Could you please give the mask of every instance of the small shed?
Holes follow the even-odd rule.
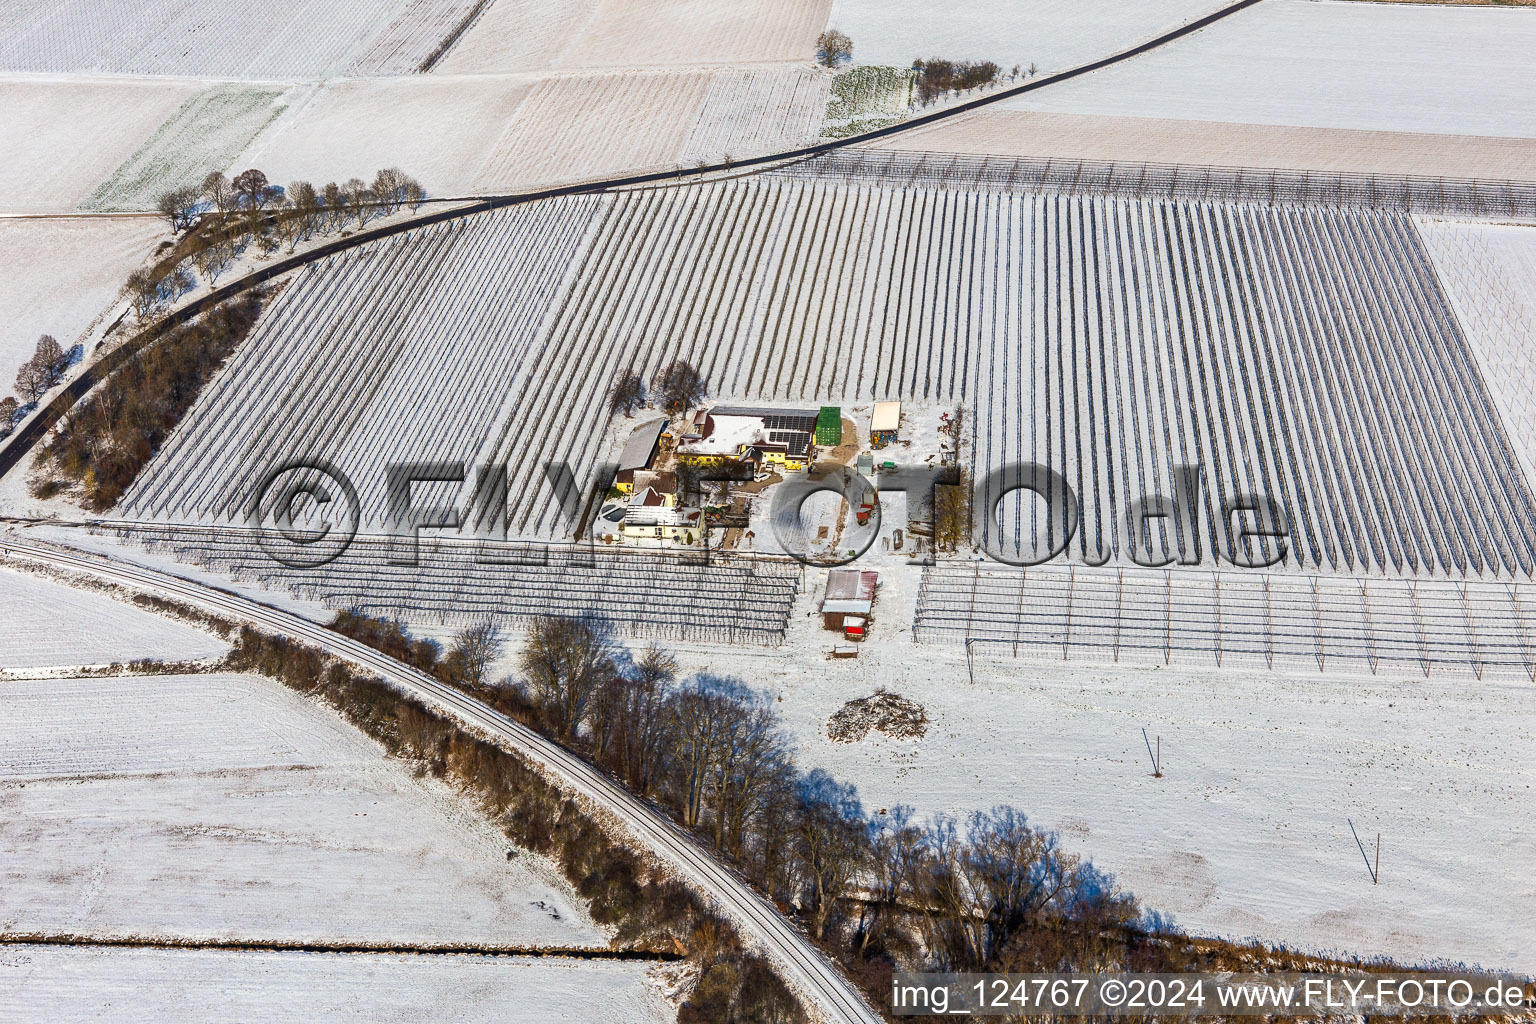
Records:
[[[878,447],[899,440],[900,408],[900,401],[894,402],[878,402],[874,404],[871,427],[871,442]]]
[[[824,629],[842,631],[856,620],[860,628],[871,612],[879,573],[852,569],[835,569],[829,573],[826,593],[822,607]]]
[[[842,420],[840,407],[825,406],[820,408],[815,427],[815,440],[818,445],[829,447],[834,447],[842,443]]]

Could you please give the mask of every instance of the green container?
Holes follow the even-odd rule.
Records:
[[[816,421],[815,434],[815,440],[818,445],[834,447],[842,443],[842,423],[840,407],[821,407]]]

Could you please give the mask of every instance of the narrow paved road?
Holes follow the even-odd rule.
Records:
[[[170,597],[215,614],[251,623],[304,642],[359,665],[403,691],[444,711],[538,764],[568,790],[579,793],[630,831],[635,841],[716,902],[717,909],[734,924],[749,945],[757,946],[783,973],[787,982],[830,1021],[878,1024],[882,1020],[841,972],[790,922],[738,876],[663,815],[563,747],[435,679],[366,646],[298,616],[240,596],[157,571],[113,561],[94,555],[65,551],[0,534],[0,559],[28,560]]]
[[[359,232],[275,262],[233,282],[178,310],[89,367],[6,441],[0,441],[0,477],[11,470],[82,396],[130,357],[168,331],[233,296],[300,267],[339,252],[421,227],[496,209],[567,195],[600,193],[634,186],[688,182],[707,175],[806,159],[921,128],[1018,96],[1054,85],[1136,57],[1188,35],[1261,2],[1257,0],[1239,1],[1128,49],[1074,68],[1045,76],[940,110],[866,133],[759,157],[680,170],[645,173],[576,183],[534,192],[465,198],[462,205]]]

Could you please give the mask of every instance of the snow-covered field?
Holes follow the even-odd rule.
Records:
[[[1480,362],[1483,378],[1503,414],[1506,432],[1520,457],[1528,480],[1536,480],[1536,226],[1455,222],[1419,218],[1418,225],[1470,345]]]
[[[1524,139],[1423,132],[1393,132],[1093,114],[987,108],[871,144],[871,148],[1071,160],[1114,161],[1126,164],[1188,164],[1224,167],[1269,168],[1391,176],[1466,177],[1506,180],[1530,179],[1536,172],[1536,148]]]
[[[462,20],[468,6],[461,0],[432,3],[410,0],[299,0],[276,7],[262,0],[160,0],[154,3],[118,3],[107,0],[18,0],[0,13],[0,70],[57,73],[89,72],[258,79],[314,78],[350,72],[362,75],[412,72]]]
[[[516,3],[500,0],[491,4],[434,70],[440,74],[510,72],[559,69],[620,68],[812,60],[817,36],[825,28],[831,0],[736,0],[730,4],[709,0],[535,0]]]
[[[0,106],[6,113],[0,124],[0,207],[1,212],[57,212],[70,210],[86,197],[192,96],[201,89],[198,83],[157,79],[99,78],[53,79],[30,76],[0,76]]]
[[[214,636],[94,592],[76,589],[19,571],[0,569],[0,656],[0,669],[15,670],[98,666],[144,659],[186,661],[217,657],[228,651],[228,646]]]
[[[1352,0],[1269,0],[1147,55],[1064,84],[1001,102],[1014,109],[1374,130],[1536,138],[1536,106],[1531,103],[1530,53],[1536,46],[1536,9],[1360,3]]]
[[[507,77],[443,78],[436,76],[414,76],[406,78],[345,79],[326,83],[255,140],[231,165],[260,167],[274,182],[309,181],[317,186],[355,176],[368,182],[378,168],[398,166],[417,178],[432,196],[471,195],[477,173],[492,150],[503,125],[511,122],[519,105],[534,85],[531,79]]]
[[[159,196],[173,189],[200,185],[209,172],[227,170],[245,147],[282,112],[285,89],[273,86],[255,86],[231,83],[212,86],[189,99],[157,129],[133,154],[82,203],[82,209],[102,211],[154,209]]]
[[[9,850],[0,887],[0,929],[22,933],[305,941],[497,943],[503,945],[604,946],[608,940],[552,864],[524,850],[508,859],[509,843],[460,798],[430,778],[418,779],[339,719],[277,683],[249,675],[189,675],[0,683],[0,845]]]
[[[1248,666],[1237,670],[1113,668],[975,656],[975,685],[969,684],[964,653],[910,644],[910,608],[919,570],[883,564],[872,632],[855,661],[822,660],[836,638],[797,611],[784,652],[684,651],[687,668],[732,674],[774,693],[806,767],[821,767],[858,784],[867,811],[908,803],[924,815],[1014,804],[1118,879],[1150,908],[1169,912],[1191,933],[1246,937],[1353,955],[1456,960],[1525,971],[1536,969],[1536,847],[1527,840],[1536,825],[1536,718],[1528,685],[1483,684],[1470,677],[1283,675]],[[874,733],[852,745],[826,738],[826,721],[845,701],[870,694],[880,685],[924,705],[932,722],[923,740],[895,741]],[[1373,887],[1346,820],[1371,844],[1381,832],[1381,884]],[[1140,729],[1161,740],[1164,778],[1154,780]],[[818,583],[813,579],[801,604],[810,611]]]
[[[708,72],[634,73],[544,78],[534,87],[496,142],[474,181],[478,191],[509,191],[626,173],[674,168],[708,95],[712,77]]]
[[[128,275],[146,259],[169,231],[158,218],[10,218],[0,217],[0,318],[0,396],[11,393],[16,370],[31,357],[40,334],[52,334],[67,351],[118,296]]]
[[[849,34],[854,43],[854,63],[905,67],[917,59],[991,60],[1007,70],[1018,64],[1027,69],[1033,62],[1041,73],[1078,65],[1114,53],[1223,7],[1221,0],[975,0],[962,4],[909,4],[886,0],[834,0],[828,24]]]
[[[0,945],[0,1022],[25,1022],[141,1024],[146,1021],[234,1020],[254,1024],[312,1024],[317,1021],[368,1024],[408,1024],[428,1020],[441,1024],[546,1024],[555,1020],[575,1024],[663,1024],[677,1017],[648,975],[655,969],[647,963],[467,956],[366,955],[188,950],[39,947]]]

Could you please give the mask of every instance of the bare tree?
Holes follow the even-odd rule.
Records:
[[[141,267],[131,273],[126,283],[126,287],[136,316],[143,321],[159,304],[161,299],[160,282],[148,268]]]
[[[218,277],[228,266],[239,249],[239,232],[233,228],[215,225],[212,231],[204,238],[203,243],[193,254],[192,259],[195,267],[211,285],[216,283]]]
[[[323,212],[324,230],[334,230],[342,224],[345,218],[346,200],[340,185],[333,181],[326,184],[323,188],[321,195],[323,206]]]
[[[222,172],[215,171],[206,176],[201,187],[201,194],[212,206],[218,213],[225,213],[233,206],[234,195],[230,181]]]
[[[348,211],[357,218],[359,229],[364,225],[367,213],[372,197],[367,185],[361,179],[353,178],[343,183],[340,188],[342,198]]]
[[[424,191],[418,182],[398,168],[385,168],[377,172],[372,185],[372,192],[386,214],[395,212],[406,203],[411,203],[414,209],[424,196]]]
[[[51,387],[62,375],[68,363],[68,358],[57,340],[52,335],[42,334],[36,344],[32,359],[38,366]]]
[[[720,742],[716,695],[708,681],[695,680],[672,696],[667,705],[665,721],[673,785],[684,825],[690,828],[697,827],[702,819],[711,768],[716,756],[716,745]]]
[[[7,436],[12,430],[14,422],[20,406],[16,398],[12,396],[7,396],[0,400],[0,437]]]
[[[490,668],[501,655],[504,643],[500,630],[493,622],[487,620],[464,628],[455,634],[454,640],[447,657],[450,671],[456,679],[475,689],[485,686]]]
[[[43,375],[33,360],[28,360],[18,369],[15,381],[15,388],[23,401],[29,404],[37,401],[47,389]]]
[[[892,928],[892,920],[901,901],[908,898],[924,856],[925,831],[913,820],[913,809],[905,805],[896,805],[886,814],[873,839],[871,850],[871,902],[867,919],[860,922],[860,950],[862,954],[873,945],[878,950],[887,949]]]
[[[590,705],[599,686],[614,673],[616,648],[610,626],[598,619],[540,616],[530,626],[525,647],[519,658],[525,686],[540,707],[560,740],[569,741],[576,735],[587,718]]]
[[[632,414],[635,407],[646,402],[646,390],[644,382],[639,374],[631,370],[622,372],[615,383],[609,400],[610,411],[628,416]]]
[[[320,198],[312,184],[306,181],[299,180],[290,183],[286,191],[287,198],[297,221],[298,241],[307,240],[317,228],[320,214]]]
[[[267,176],[258,169],[253,168],[240,172],[230,183],[236,198],[249,210],[258,210],[266,204],[270,188]]]
[[[730,851],[733,856],[741,856],[749,822],[755,817],[764,788],[792,776],[788,742],[766,697],[734,681],[720,681],[716,700],[717,738],[707,780],[714,819],[714,844],[716,851]]]
[[[612,754],[630,785],[643,795],[651,792],[664,750],[666,738],[663,726],[663,716],[670,687],[677,677],[678,663],[670,653],[652,643],[625,676],[621,703],[615,709],[620,726],[614,741]]]
[[[817,41],[816,60],[824,67],[835,68],[852,60],[853,48],[852,39],[846,34],[836,29],[828,29],[821,34]]]
[[[867,859],[869,840],[867,828],[856,792],[850,784],[839,783],[822,769],[816,769],[801,778],[798,788],[798,812],[795,830],[797,867],[804,886],[812,937],[820,941],[836,906]]]
[[[652,390],[667,411],[674,414],[681,414],[692,408],[708,394],[707,384],[702,374],[690,363],[678,358],[658,371],[653,381]]]
[[[174,234],[190,224],[191,216],[201,200],[200,189],[184,187],[171,190],[162,194],[157,203],[157,210],[168,222]]]

